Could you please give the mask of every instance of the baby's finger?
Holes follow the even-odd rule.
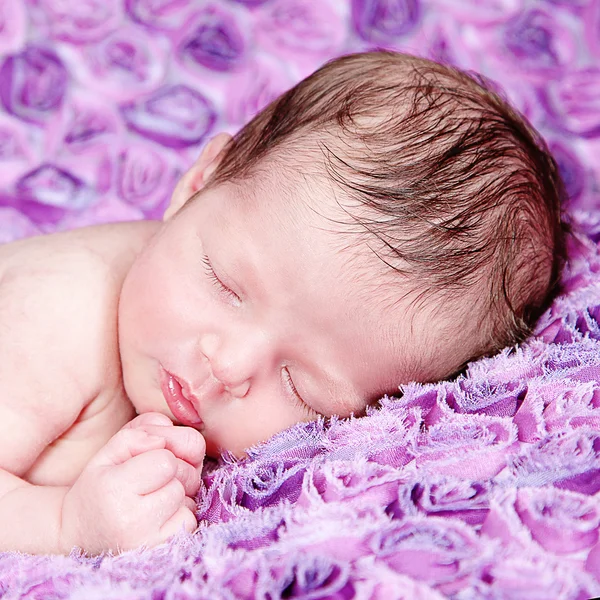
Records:
[[[122,429],[116,433],[96,455],[91,460],[87,466],[103,467],[120,465],[141,454],[157,449],[164,448],[166,444],[164,437],[151,435],[142,429]]]
[[[181,532],[182,528],[188,533],[192,533],[197,527],[197,521],[193,511],[186,506],[181,506],[177,512],[161,527],[160,534],[163,541]]]
[[[125,486],[136,494],[147,495],[159,490],[175,478],[178,471],[178,459],[167,449],[155,449],[136,456],[116,467],[116,475],[121,485]]]
[[[206,446],[204,438],[197,430],[190,427],[182,426],[177,426],[165,427],[154,425],[144,425],[143,428],[148,434],[164,437],[167,449],[171,450],[177,457],[187,462],[193,466],[198,467],[202,465],[205,455]]]
[[[187,508],[194,514],[198,508],[197,502],[192,498],[186,496],[185,500],[184,498],[184,503]]]
[[[177,472],[175,476],[180,481],[184,488],[186,496],[193,496],[197,493],[200,486],[200,476],[197,470],[184,460],[177,459]]]
[[[169,417],[161,413],[155,412],[147,412],[139,415],[125,425],[123,429],[135,428],[142,427],[146,425],[165,426],[172,426],[173,424]]]
[[[184,489],[180,481],[174,478],[160,488],[144,497],[144,501],[149,503],[149,508],[156,517],[156,524],[165,524],[182,506],[186,506],[186,497]]]

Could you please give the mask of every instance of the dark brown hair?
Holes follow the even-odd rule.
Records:
[[[321,150],[318,163],[345,195],[365,208],[352,216],[378,243],[377,255],[396,272],[408,275],[420,291],[420,300],[436,295],[444,299],[446,305],[460,308],[475,335],[465,361],[523,340],[548,304],[558,283],[564,256],[566,226],[560,214],[564,191],[557,167],[540,135],[484,79],[424,59],[392,52],[372,52],[341,57],[329,63],[272,102],[236,135],[210,183],[250,181],[265,163],[290,149],[300,154],[310,148]]]

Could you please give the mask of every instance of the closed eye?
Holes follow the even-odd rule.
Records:
[[[223,294],[226,299],[237,305],[241,303],[241,299],[236,293],[223,283],[214,270],[207,255],[203,255],[202,262],[203,263],[208,276],[217,288],[220,293]]]
[[[296,405],[300,407],[307,415],[313,415],[317,414],[315,410],[307,404],[299,393],[292,379],[287,367],[282,368],[282,374],[287,387]]]

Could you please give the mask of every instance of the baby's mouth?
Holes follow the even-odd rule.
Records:
[[[199,428],[204,424],[196,408],[197,403],[184,382],[180,381],[177,377],[164,369],[161,364],[160,369],[160,380],[161,390],[169,408],[177,421],[184,425]]]

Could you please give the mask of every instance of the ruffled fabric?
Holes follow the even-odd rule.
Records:
[[[567,208],[579,233],[570,246],[563,293],[542,317],[532,338],[522,345],[473,363],[458,380],[426,385],[408,384],[382,400],[363,418],[301,424],[252,449],[248,459],[239,463],[230,457],[206,465],[198,503],[199,531],[181,535],[160,547],[112,556],[37,557],[0,552],[0,597],[12,598],[319,599],[581,599],[600,595],[600,169],[600,0],[239,0],[203,3],[186,0],[0,0],[0,242],[94,223],[161,217],[174,184],[211,136],[221,130],[233,132],[282,91],[335,55],[381,47],[410,51],[480,72],[492,79],[544,135],[559,164],[569,195]]]

